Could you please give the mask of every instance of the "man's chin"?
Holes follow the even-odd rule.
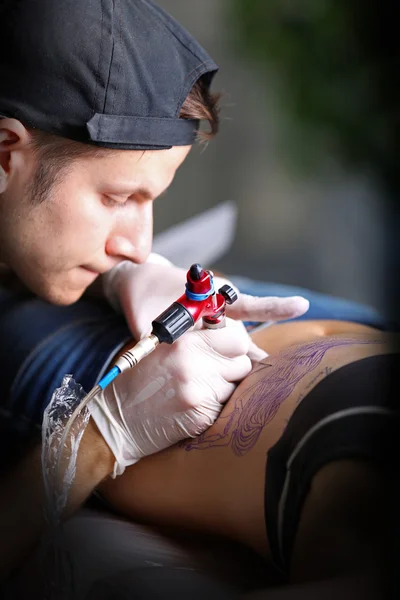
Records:
[[[32,293],[49,303],[60,306],[67,306],[76,303],[83,295],[86,290],[93,282],[87,278],[77,278],[74,273],[60,274],[59,276],[49,275],[44,278],[28,276],[26,272],[19,279]]]
[[[45,301],[54,305],[61,306],[66,306],[71,305],[77,302],[83,295],[85,291],[85,287],[78,290],[73,289],[63,288],[54,287],[40,292],[37,294]]]

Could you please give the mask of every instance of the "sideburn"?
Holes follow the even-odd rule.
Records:
[[[47,158],[44,156],[39,155],[38,160],[38,164],[28,193],[33,205],[39,205],[49,200],[51,195],[55,188],[62,184],[72,163],[64,160],[62,165],[56,160]]]

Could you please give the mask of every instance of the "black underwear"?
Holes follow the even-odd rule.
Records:
[[[371,461],[379,466],[391,468],[394,462],[396,441],[399,434],[399,416],[395,404],[395,395],[391,389],[400,365],[400,354],[390,354],[370,357],[348,364],[329,375],[313,389],[295,410],[281,438],[268,452],[265,488],[265,516],[268,538],[275,566],[284,573],[288,574],[293,545],[303,505],[313,478],[320,469],[329,462],[346,459],[358,459]]]

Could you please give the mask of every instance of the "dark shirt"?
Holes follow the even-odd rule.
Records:
[[[71,306],[65,307],[53,306],[35,297],[13,292],[0,288],[0,439],[0,452],[4,449],[8,455],[34,433],[40,431],[43,413],[50,400],[55,389],[60,386],[64,375],[69,374],[88,392],[100,378],[113,355],[132,337],[123,317],[115,314],[104,300],[84,299]]]

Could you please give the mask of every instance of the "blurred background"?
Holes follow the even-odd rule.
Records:
[[[385,1],[366,3],[356,0],[156,0],[159,4],[181,22],[209,52],[220,67],[212,89],[224,92],[221,133],[205,148],[199,146],[193,150],[165,198],[155,203],[155,234],[226,200],[236,202],[239,212],[234,244],[227,254],[212,266],[229,274],[239,274],[262,280],[301,286],[363,302],[382,310],[387,304],[389,267],[396,277],[395,248],[397,238],[393,222],[396,181],[395,123],[398,118],[398,105],[394,99],[400,64],[393,6]]]

